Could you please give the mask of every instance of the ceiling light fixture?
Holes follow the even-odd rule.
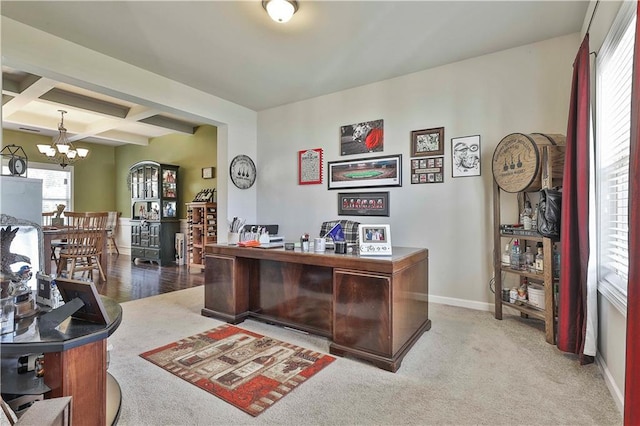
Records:
[[[52,162],[57,163],[63,168],[79,159],[86,158],[90,150],[83,148],[76,148],[68,138],[67,135],[67,130],[64,126],[64,114],[68,112],[63,110],[58,110],[61,114],[61,121],[58,127],[59,134],[53,138],[51,145],[42,144],[38,144],[37,147],[40,153],[46,155],[47,159]]]
[[[273,20],[279,23],[285,23],[289,21],[298,9],[298,4],[296,0],[263,0],[262,5],[269,15]]]

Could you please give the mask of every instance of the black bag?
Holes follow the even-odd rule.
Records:
[[[555,240],[559,240],[560,236],[561,208],[562,200],[562,194],[561,190],[551,189],[542,189],[539,193],[540,196],[538,208],[539,208],[537,221],[538,233],[545,237],[547,237]]]

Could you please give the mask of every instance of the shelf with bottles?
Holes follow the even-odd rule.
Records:
[[[200,202],[215,203],[217,200],[216,191],[215,187],[214,189],[203,189],[197,193],[193,200],[193,202]]]
[[[208,202],[191,202],[187,204],[189,232],[188,242],[189,258],[189,269],[193,268],[202,271],[204,268],[205,244],[217,243],[217,204]]]
[[[502,319],[503,306],[516,310],[522,315],[544,321],[545,339],[550,345],[555,343],[555,335],[557,313],[556,296],[556,287],[559,262],[554,260],[557,256],[556,243],[549,238],[544,237],[537,232],[537,221],[536,208],[531,208],[531,203],[527,201],[528,194],[518,193],[518,215],[516,220],[517,224],[504,225],[509,221],[501,221],[500,189],[494,181],[494,255],[495,315],[496,319]],[[535,295],[541,303],[529,303],[529,294],[522,300],[503,300],[504,294],[503,290],[508,291],[510,286],[514,285],[514,280],[517,289],[524,282],[529,281],[538,285],[539,292]],[[513,253],[514,246],[517,247],[517,254]],[[525,255],[528,249],[529,253]]]
[[[552,269],[552,278],[557,281],[559,278],[560,256],[560,249],[556,243],[549,239],[544,237],[536,238],[513,238],[513,236],[500,235],[501,238],[511,238],[511,242],[505,244],[504,249],[501,254],[501,260],[500,267],[501,271],[513,273],[535,279],[545,279],[545,265],[549,265]],[[547,252],[551,252],[551,258],[544,257]],[[530,242],[536,242],[535,248]],[[517,249],[517,254],[513,251]]]

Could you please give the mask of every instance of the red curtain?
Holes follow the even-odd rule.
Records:
[[[593,357],[584,355],[584,348],[587,313],[587,272],[589,253],[589,224],[590,122],[590,77],[589,34],[586,34],[574,62],[573,78],[567,134],[563,184],[563,194],[561,220],[561,260],[558,317],[558,348],[563,351],[580,355],[581,364],[593,362]]]
[[[626,352],[624,420],[624,425],[635,425],[640,424],[640,371],[640,226],[640,173],[640,55],[640,1],[638,1],[636,16],[635,46],[633,64],[631,112],[630,154],[629,175],[629,266],[627,304],[627,323]]]

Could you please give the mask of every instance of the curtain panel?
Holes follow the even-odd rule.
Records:
[[[626,366],[625,370],[624,417],[624,425],[635,425],[640,424],[640,372],[640,125],[639,121],[640,111],[640,3],[638,0],[636,14],[635,45],[634,49],[632,83],[631,118],[629,176],[629,265],[627,303]]]
[[[581,364],[592,363],[594,356],[584,354],[584,349],[587,321],[587,274],[589,255],[589,186],[590,168],[590,79],[589,36],[587,32],[574,62],[571,97],[569,113],[563,182],[563,196],[561,220],[561,261],[558,318],[558,349],[579,355]]]

